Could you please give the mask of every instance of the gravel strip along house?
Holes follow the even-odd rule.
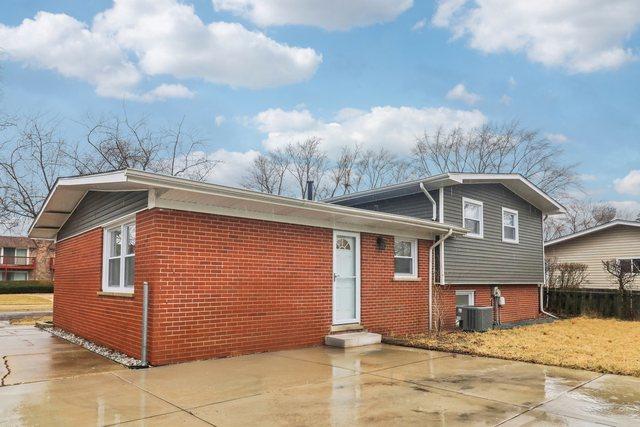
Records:
[[[128,169],[108,173],[59,179],[30,230],[30,237],[56,239],[54,325],[96,343],[140,359],[142,351],[143,283],[148,283],[148,326],[145,346],[150,365],[157,365],[320,344],[331,332],[362,329],[388,335],[423,333],[429,326],[435,252],[430,248],[445,237],[455,243],[470,231],[463,224],[321,202],[288,198]],[[522,299],[518,310],[526,317],[538,316],[537,292]],[[455,317],[455,301],[450,299],[446,308]],[[540,239],[540,283],[542,279],[542,243]],[[534,207],[535,213],[541,221],[543,211]]]

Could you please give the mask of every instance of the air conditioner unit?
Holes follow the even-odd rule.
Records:
[[[493,325],[493,307],[482,307],[466,306],[461,308],[461,319],[462,329],[465,331],[471,331],[484,332],[490,330]]]

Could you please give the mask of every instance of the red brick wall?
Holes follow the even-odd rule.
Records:
[[[539,290],[537,285],[499,285],[502,296],[505,296],[506,304],[500,309],[501,319],[501,323],[506,323],[534,319],[540,316],[539,307]],[[449,285],[439,290],[440,306],[443,313],[441,317],[443,329],[453,329],[455,326],[455,290],[475,290],[475,306],[492,306],[492,285]]]
[[[136,274],[152,284],[150,358],[152,365],[297,347],[322,343],[332,324],[333,231],[326,229],[189,212],[154,209],[138,214],[138,240],[147,241],[151,256],[146,260],[138,259]],[[362,323],[371,330],[387,333],[417,333],[426,329],[426,293],[427,245],[421,241],[420,267],[424,275],[420,282],[393,282],[393,238],[386,235],[387,249],[381,252],[376,249],[376,236],[362,233],[362,279],[361,289]]]
[[[53,320],[55,325],[97,343],[136,357],[140,356],[141,296],[138,292],[133,298],[102,296],[96,294],[101,291],[102,253],[102,229],[95,229],[75,237],[59,242],[56,248],[56,265]],[[140,283],[136,275],[136,286]]]
[[[362,234],[361,239],[362,256],[361,275],[361,320],[364,327],[371,331],[387,335],[398,335],[424,333],[428,328],[428,249],[431,242],[419,240],[418,261],[419,281],[394,281],[394,241],[392,236],[385,236],[386,247],[384,251],[377,249],[376,244],[377,235],[367,234]]]

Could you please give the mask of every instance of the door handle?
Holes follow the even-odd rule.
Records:
[[[333,273],[333,277],[334,281],[340,276],[336,273]]]

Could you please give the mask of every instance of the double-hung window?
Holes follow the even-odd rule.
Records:
[[[519,232],[518,215],[518,211],[502,207],[502,239],[504,242],[517,243],[519,242]]]
[[[396,237],[394,241],[394,253],[395,273],[395,277],[402,278],[416,278],[418,269],[417,258],[417,239],[402,238]]]
[[[466,198],[463,198],[463,226],[471,231],[465,235],[469,237],[483,238],[483,204],[482,202]]]
[[[135,261],[136,229],[135,222],[128,222],[105,228],[104,233],[103,264],[103,284],[102,289],[106,292],[133,292],[134,280]]]

